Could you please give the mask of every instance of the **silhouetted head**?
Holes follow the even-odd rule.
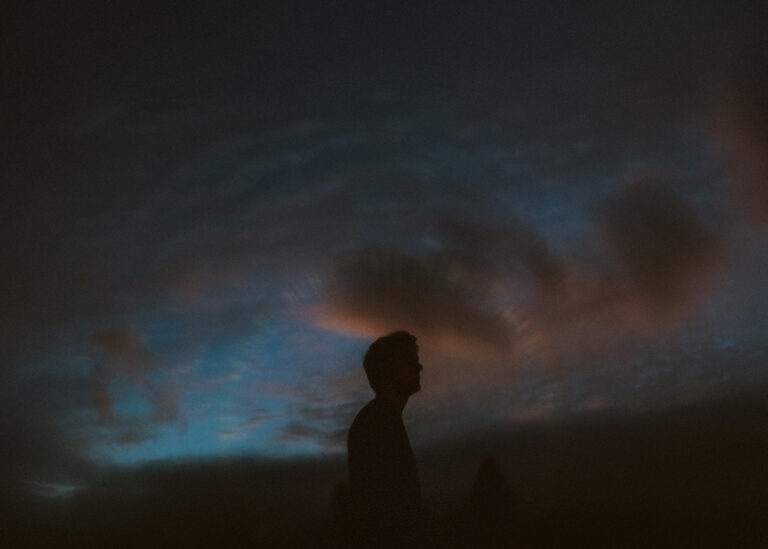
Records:
[[[370,384],[376,394],[385,389],[394,390],[398,393],[408,396],[420,390],[420,373],[422,366],[419,362],[418,349],[415,336],[405,331],[400,331],[381,337],[371,344],[363,360],[363,365]]]

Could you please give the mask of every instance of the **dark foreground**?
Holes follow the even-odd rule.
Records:
[[[768,547],[768,398],[762,393],[631,419],[596,419],[532,428],[523,431],[478,433],[469,441],[423,449],[419,457],[425,501],[427,547],[479,547],[477,519],[470,494],[477,465],[489,454],[498,457],[512,494],[508,520],[500,527],[504,547],[707,548]],[[345,475],[343,458],[330,460],[280,463],[245,460],[159,465],[138,469],[95,472],[87,487],[66,497],[46,498],[31,494],[28,484],[6,477],[0,497],[0,538],[4,547],[337,547],[343,531],[343,518],[332,502],[333,488]]]

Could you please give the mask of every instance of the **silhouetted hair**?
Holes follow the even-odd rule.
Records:
[[[379,390],[389,377],[392,365],[396,360],[409,358],[414,352],[418,352],[418,347],[416,343],[416,337],[406,331],[398,331],[379,338],[371,344],[363,359],[363,366],[370,384],[374,391],[378,393]]]

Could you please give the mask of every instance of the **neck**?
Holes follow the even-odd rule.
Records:
[[[382,401],[395,410],[401,415],[408,400],[409,396],[402,393],[386,388],[380,391],[376,394],[376,398],[381,401]]]

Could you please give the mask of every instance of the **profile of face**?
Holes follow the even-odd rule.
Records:
[[[393,364],[392,375],[392,381],[396,387],[409,396],[417,392],[421,389],[420,380],[420,373],[423,368],[419,361],[418,350],[416,347],[413,351],[404,355]]]

